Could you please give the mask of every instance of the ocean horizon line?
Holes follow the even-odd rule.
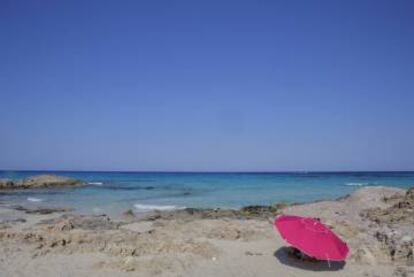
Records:
[[[0,172],[57,172],[80,173],[84,172],[101,173],[140,173],[171,174],[290,174],[294,173],[299,174],[330,174],[353,173],[414,173],[414,170],[295,170],[273,171],[248,171],[250,170],[243,171],[239,170],[229,171],[225,170],[219,171],[207,171],[197,170],[193,171],[179,170],[70,170],[48,169],[23,169],[25,170],[17,169],[0,169]]]

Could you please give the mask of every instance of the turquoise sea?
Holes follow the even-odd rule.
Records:
[[[0,203],[30,206],[50,206],[71,207],[82,213],[106,213],[112,215],[119,215],[125,210],[131,208],[138,212],[154,209],[169,209],[187,207],[207,207],[238,208],[243,206],[256,204],[263,205],[278,202],[307,202],[322,199],[331,199],[343,196],[362,186],[382,185],[406,188],[414,185],[414,172],[301,172],[257,173],[206,173],[116,172],[20,171],[0,171],[0,178],[7,178],[14,179],[41,174],[54,174],[78,178],[86,181],[88,185],[81,187],[71,188],[4,191],[0,191]]]

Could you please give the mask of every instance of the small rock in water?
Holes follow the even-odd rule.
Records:
[[[40,214],[44,215],[54,213],[59,213],[72,211],[72,209],[66,208],[37,208],[35,209],[27,209],[25,212],[29,214]]]
[[[135,215],[132,209],[129,209],[123,212],[123,216],[135,216]]]

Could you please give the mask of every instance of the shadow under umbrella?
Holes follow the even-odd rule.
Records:
[[[274,252],[274,256],[283,264],[293,267],[298,268],[305,270],[316,271],[337,271],[343,269],[346,263],[345,261],[326,261],[318,260],[310,258],[301,258],[296,254],[298,250],[293,247],[287,247],[285,246],[280,248]]]

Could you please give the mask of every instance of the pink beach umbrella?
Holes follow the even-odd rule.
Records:
[[[349,250],[347,244],[343,241],[325,225],[316,219],[312,218],[287,215],[280,215],[274,219],[274,224],[283,239],[293,246],[309,256],[320,260],[335,261],[341,261],[345,260]]]

